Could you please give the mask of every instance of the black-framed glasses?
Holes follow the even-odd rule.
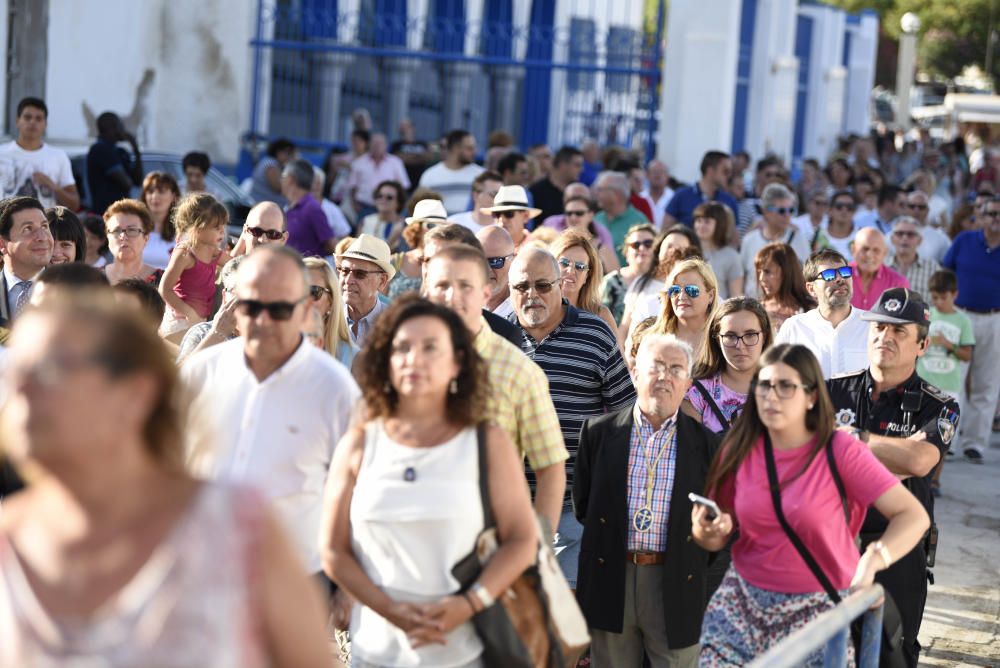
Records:
[[[920,235],[918,232],[910,230],[901,230],[897,229],[892,231],[892,236],[897,237],[914,238]]]
[[[109,229],[107,233],[109,237],[116,238],[126,237],[132,239],[136,238],[144,233],[143,228],[133,227],[121,227],[113,230]]]
[[[366,279],[373,274],[380,274],[387,273],[382,270],[369,270],[344,267],[338,267],[337,272],[345,281],[349,276],[353,275],[357,280],[362,281]],[[424,261],[428,261],[428,259],[424,259]]]
[[[311,285],[309,290],[310,296],[312,300],[317,301],[321,299],[324,294],[332,297],[332,290],[324,286],[318,285]]]
[[[849,266],[843,266],[838,268],[831,268],[821,271],[813,280],[819,279],[820,278],[826,282],[831,282],[838,278],[850,279],[853,275],[853,269]]]
[[[250,299],[239,299],[236,306],[237,310],[247,317],[254,318],[258,317],[262,312],[266,311],[271,319],[275,321],[286,321],[291,318],[297,305],[306,299],[304,298],[294,302],[279,301],[271,302],[266,302]]]
[[[833,203],[832,208],[839,210],[844,210],[853,211],[857,208],[854,204],[846,202]]]
[[[538,280],[533,283],[529,282],[522,282],[510,286],[513,291],[524,294],[533,288],[539,294],[547,294],[552,291],[553,287],[558,284],[559,280],[554,280],[550,281],[546,280]]]
[[[259,239],[263,236],[272,241],[280,240],[283,236],[284,232],[276,230],[270,230],[259,227],[251,227],[247,226],[247,232],[255,239]]]
[[[701,293],[701,289],[698,285],[689,284],[684,286],[676,285],[672,285],[667,289],[667,293],[670,298],[673,298],[679,296],[682,290],[689,298],[694,299],[698,298]]]
[[[761,331],[747,331],[743,335],[739,335],[730,332],[718,335],[724,347],[735,348],[741,341],[746,348],[754,346],[760,341]]]
[[[380,193],[374,197],[375,200],[395,200],[397,196],[393,193]]]
[[[506,254],[508,255],[488,257],[487,260],[488,264],[491,269],[502,269],[505,265],[508,259],[513,258],[515,254]]]
[[[582,210],[565,210],[565,216],[570,217],[584,217],[590,212],[587,208]]]
[[[801,388],[805,391],[810,391],[812,386],[794,382],[787,380],[779,380],[773,383],[768,380],[759,380],[754,382],[753,389],[757,397],[762,398],[766,398],[773,388],[779,399],[788,399],[793,396],[797,388]]]
[[[559,266],[564,269],[567,269],[571,267],[578,272],[581,272],[589,270],[589,264],[585,262],[573,261],[565,257],[560,257],[557,261]]]
[[[650,239],[646,239],[639,241],[635,241],[627,243],[626,246],[632,249],[637,251],[641,248],[650,249],[654,246],[654,240]]]
[[[924,204],[909,204],[907,205],[910,210],[915,210],[922,211],[928,209],[928,205]]]
[[[786,207],[768,206],[767,211],[781,215],[791,215],[795,213],[795,209],[792,207]]]
[[[983,215],[991,218],[995,218],[1000,217],[1000,211],[985,211],[984,210]]]
[[[521,212],[518,210],[509,210],[505,211],[493,212],[493,218],[496,219],[504,218],[505,219],[513,219],[517,213]]]

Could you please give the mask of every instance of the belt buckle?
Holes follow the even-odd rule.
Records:
[[[639,565],[639,557],[640,555],[638,551],[633,551],[631,555],[631,561],[633,565]]]

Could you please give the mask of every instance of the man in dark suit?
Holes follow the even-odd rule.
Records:
[[[648,335],[642,339],[632,374],[638,397],[634,406],[587,421],[581,431],[573,493],[575,514],[584,527],[576,594],[592,633],[592,667],[639,668],[646,654],[653,668],[697,666],[702,618],[706,603],[705,578],[710,556],[692,541],[690,492],[701,493],[720,438],[678,410],[690,384],[693,353],[689,345],[670,335]]]
[[[3,255],[3,268],[0,274],[0,326],[9,327],[19,311],[28,303],[34,280],[39,272],[50,263],[54,242],[41,202],[31,197],[13,197],[0,202],[0,251]]]

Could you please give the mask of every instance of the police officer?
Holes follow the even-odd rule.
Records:
[[[860,317],[871,322],[868,337],[869,369],[836,377],[827,382],[834,408],[838,428],[849,430],[868,444],[875,455],[890,471],[904,478],[904,484],[925,507],[933,522],[933,499],[930,486],[931,474],[947,450],[958,429],[959,407],[955,401],[916,375],[916,360],[926,352],[928,344],[929,310],[919,293],[903,288],[885,290],[874,309]],[[927,593],[928,573],[927,555],[924,540],[907,555],[890,555],[894,563],[875,577],[894,598],[899,609],[903,630],[903,652],[907,665],[916,667],[920,648],[917,638]],[[862,551],[881,535],[887,523],[882,515],[871,508],[861,529]]]

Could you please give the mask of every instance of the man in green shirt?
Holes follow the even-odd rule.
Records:
[[[622,266],[626,264],[623,249],[624,240],[628,231],[633,225],[650,223],[648,219],[629,203],[631,189],[626,176],[620,172],[604,171],[599,174],[593,187],[593,192],[600,210],[594,218],[595,222],[605,225],[610,231],[613,239],[614,249]]]

